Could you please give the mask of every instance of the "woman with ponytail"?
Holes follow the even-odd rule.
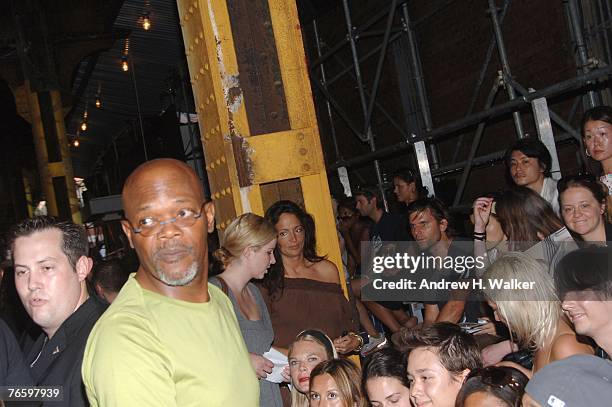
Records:
[[[274,250],[276,243],[276,230],[266,219],[251,213],[246,213],[234,220],[225,230],[220,242],[220,248],[213,254],[222,264],[223,272],[208,281],[223,290],[231,300],[242,334],[250,354],[251,363],[260,381],[260,406],[281,407],[282,403],[278,384],[264,380],[272,371],[273,363],[261,355],[269,351],[274,338],[274,334],[268,311],[260,292],[249,280],[262,279],[267,272],[270,265],[275,263]]]

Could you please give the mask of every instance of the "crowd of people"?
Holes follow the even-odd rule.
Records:
[[[93,262],[84,227],[49,217],[36,217],[17,224],[9,236],[11,261],[3,264],[2,317],[0,321],[0,389],[50,388],[59,390],[39,397],[0,393],[6,405],[125,406],[357,406],[608,406],[612,397],[612,306],[610,198],[612,187],[612,109],[604,106],[587,111],[582,126],[586,155],[600,166],[598,173],[570,175],[554,181],[548,149],[537,139],[525,138],[510,147],[505,157],[509,188],[475,199],[470,219],[473,226],[466,229],[440,200],[431,196],[411,170],[398,171],[392,180],[399,208],[396,214],[384,211],[379,188],[363,188],[337,201],[337,231],[343,259],[342,270],[326,258],[325,248],[317,247],[314,218],[295,202],[282,200],[268,207],[263,217],[248,212],[235,218],[224,230],[216,250],[209,248],[207,236],[214,231],[214,209],[193,169],[180,161],[160,158],[141,165],[126,180],[121,197],[125,214],[121,226],[139,261],[134,271],[118,259]],[[456,259],[467,256],[484,260],[461,271],[445,263],[416,270],[415,276],[451,283],[471,283],[430,298],[414,298],[404,289],[398,297],[380,298],[373,294],[372,266],[375,256],[390,256],[404,249],[409,255]],[[477,290],[474,281],[529,281],[529,290],[500,284]],[[383,275],[397,283],[399,270],[393,268]],[[16,304],[3,305],[18,300],[26,314],[16,313]],[[210,274],[212,261],[221,272]],[[346,276],[347,287],[341,286],[341,272]]]

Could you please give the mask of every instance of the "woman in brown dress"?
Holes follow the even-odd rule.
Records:
[[[273,265],[260,286],[265,301],[268,307],[275,334],[274,346],[278,348],[288,348],[298,333],[306,329],[317,329],[327,333],[331,338],[335,338],[334,343],[339,353],[346,354],[356,351],[363,345],[363,338],[355,333],[358,328],[358,322],[350,305],[344,296],[340,283],[338,270],[334,264],[316,253],[315,227],[313,218],[292,201],[278,201],[266,211],[266,217],[274,226],[277,232],[277,245],[275,251],[277,263]]]

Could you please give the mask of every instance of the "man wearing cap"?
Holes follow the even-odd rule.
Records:
[[[217,287],[208,284],[208,264],[207,233],[212,232],[214,224],[214,208],[211,202],[206,202],[202,186],[195,172],[187,165],[177,160],[159,159],[142,164],[127,178],[123,190],[122,199],[126,219],[122,221],[123,229],[140,260],[140,267],[128,280],[113,303],[94,328],[87,345],[82,370],[88,398],[92,406],[239,406],[249,407],[258,405],[259,386],[230,301]]]
[[[547,365],[540,369],[528,383],[526,387],[522,402],[524,407],[558,407],[609,406],[612,399],[612,362],[595,356],[585,355],[576,355]]]

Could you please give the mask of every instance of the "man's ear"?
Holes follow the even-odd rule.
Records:
[[[468,375],[470,374],[471,370],[469,369],[464,369],[458,376],[458,380],[462,383],[464,383]]]
[[[207,227],[207,229],[208,233],[212,233],[214,230],[215,218],[214,220],[215,214],[215,210],[214,205],[212,201],[208,202],[204,205],[204,211],[206,215]]]
[[[128,239],[130,246],[133,250],[134,246],[132,240],[132,234],[133,232],[131,226],[127,220],[121,220],[121,223],[122,229],[124,233]]]
[[[102,287],[99,283],[95,283],[94,287],[97,295],[101,298],[104,298],[104,291]]]
[[[75,268],[78,277],[79,283],[85,280],[90,272],[93,266],[93,260],[89,257],[85,256],[81,256],[77,261]]]

